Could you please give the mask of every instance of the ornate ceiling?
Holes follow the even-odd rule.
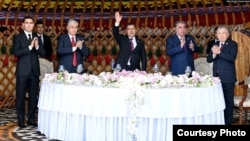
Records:
[[[176,19],[183,19],[192,22],[198,19],[198,24],[202,25],[219,24],[223,23],[228,24],[235,24],[238,22],[242,23],[250,21],[250,18],[248,14],[250,11],[250,5],[246,2],[230,2],[235,0],[229,0],[225,1],[217,0],[151,0],[140,0],[136,1],[132,0],[2,0],[0,3],[0,24],[7,24],[12,23],[16,24],[26,15],[34,16],[35,19],[42,19],[45,21],[55,22],[55,24],[63,24],[68,18],[75,18],[75,19],[89,22],[90,26],[94,25],[96,21],[102,25],[102,21],[107,21],[113,18],[114,12],[118,11],[122,12],[124,19],[128,19],[129,21],[141,19],[151,20],[157,18],[162,20],[161,24],[166,24],[163,22],[173,21]],[[220,14],[224,15],[225,18],[221,19]],[[210,15],[212,16],[214,22],[211,22]],[[236,17],[241,19],[236,21]],[[153,25],[156,26],[157,22]],[[205,14],[206,18],[203,18]],[[199,20],[200,16],[202,20]],[[217,13],[217,20],[216,16]]]
[[[153,9],[157,8],[157,7],[161,9],[165,7],[176,7],[188,5],[210,5],[224,3],[223,1],[219,0],[147,0],[143,1],[139,0],[138,1],[128,0],[3,0],[0,4],[1,8],[6,10],[17,9],[19,9],[16,11],[33,11],[33,12],[41,10],[41,9],[54,11],[61,12],[60,9],[69,9],[79,11],[88,11],[94,9],[100,10],[119,9],[138,9],[142,8],[149,9]]]

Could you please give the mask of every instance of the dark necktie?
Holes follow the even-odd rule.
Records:
[[[183,48],[186,53],[186,48],[187,50],[186,46],[185,37],[181,37],[183,38],[180,38],[180,42],[185,42],[184,46],[183,47]]]
[[[130,46],[132,52],[134,50],[133,39],[130,39]]]
[[[30,44],[32,40],[31,35],[32,34],[28,34],[28,38],[29,44]]]
[[[220,42],[220,48],[221,50],[224,46],[224,43],[222,42]]]
[[[42,36],[38,36],[38,39],[42,46],[43,46],[43,43]]]
[[[76,50],[75,52],[74,50],[73,55],[73,66],[76,66],[77,64],[77,63]],[[74,41],[74,37],[72,37],[72,41],[71,42],[73,48],[76,44],[75,39]]]
[[[133,39],[129,39],[130,41],[130,45],[131,53],[134,49]],[[131,61],[131,54],[129,58],[129,64]]]

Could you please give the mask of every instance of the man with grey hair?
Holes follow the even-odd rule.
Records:
[[[216,35],[219,42],[215,43],[212,47],[211,51],[207,57],[207,62],[209,63],[213,62],[213,76],[218,77],[221,79],[221,80],[223,91],[226,107],[224,111],[225,120],[225,124],[228,125],[232,124],[233,116],[233,112],[234,100],[233,102],[234,94],[234,88],[236,80],[236,73],[235,62],[237,55],[238,50],[238,46],[236,42],[232,40],[229,36],[229,31],[226,26],[218,26]]]
[[[58,42],[57,53],[59,60],[59,67],[63,68],[62,67],[70,73],[82,73],[83,69],[80,70],[76,68],[80,68],[83,66],[83,58],[87,57],[88,53],[89,55],[89,50],[86,46],[85,42],[84,41],[84,37],[80,35],[77,34],[78,27],[78,23],[76,20],[72,19],[71,19],[69,20],[68,20],[66,28],[68,33],[64,34],[59,36]]]

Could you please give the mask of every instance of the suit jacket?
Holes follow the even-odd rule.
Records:
[[[60,35],[58,41],[57,53],[59,60],[59,65],[63,65],[66,70],[70,73],[76,73],[75,67],[73,65],[73,56],[71,40],[69,35],[67,34],[62,34],[64,35]],[[84,41],[81,49],[77,48],[76,53],[77,58],[77,62],[78,64],[82,64],[84,67],[83,62],[84,58],[88,56],[89,52],[89,50],[86,46]],[[84,40],[84,37],[79,35],[76,35],[76,41],[79,40]]]
[[[45,51],[44,48],[39,46],[38,50],[37,51],[34,47],[32,50],[29,50],[29,46],[30,44],[26,35],[23,31],[19,34],[14,36],[13,41],[13,50],[15,57],[16,55],[18,59],[17,60],[16,72],[15,72],[17,76],[26,76],[30,74],[32,71],[35,76],[39,77],[40,73],[40,69],[38,55],[44,56],[45,55]],[[32,40],[36,37],[36,33],[32,33]]]
[[[39,37],[39,41],[38,39],[39,43],[39,46],[42,46],[46,52],[46,55],[43,57],[41,58],[44,58],[50,61],[52,61],[52,56],[53,50],[51,41],[50,37],[44,34],[43,35],[43,44],[42,41]]]
[[[195,42],[195,39],[190,35],[185,35],[185,39],[186,43],[184,47],[182,48],[180,47],[181,43],[179,37],[175,34],[168,37],[166,43],[166,52],[170,57],[170,70],[174,76],[175,75],[184,74],[185,72],[186,66],[191,66],[191,70],[193,71],[195,70],[193,54],[195,53],[193,52],[198,52],[199,50],[199,48]],[[189,47],[190,42],[191,40],[194,44],[194,51],[192,51]]]
[[[146,55],[145,46],[143,41],[137,38],[136,39],[137,45],[133,51],[131,51],[130,45],[130,41],[127,35],[123,35],[119,34],[119,26],[114,26],[113,29],[113,34],[116,40],[119,45],[119,52],[116,60],[114,66],[116,66],[116,64],[120,64],[122,69],[125,69],[128,63],[129,57],[130,59],[130,68],[133,70],[137,70],[135,69],[146,71],[146,66],[147,62]],[[141,66],[140,64],[141,62]]]
[[[207,57],[207,62],[209,63],[213,62],[213,76],[218,76],[221,80],[222,83],[234,83],[237,81],[236,74],[235,61],[237,57],[238,50],[238,46],[236,42],[229,38],[229,39],[226,40],[220,54],[218,55],[213,59],[212,54],[212,52],[211,51]],[[219,45],[219,43],[216,44]]]

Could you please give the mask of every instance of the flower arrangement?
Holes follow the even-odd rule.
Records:
[[[186,87],[184,88],[195,87],[207,87],[215,85],[220,84],[220,79],[217,77],[213,77],[209,75],[203,75],[198,73],[194,71],[192,73],[192,78],[185,75],[174,76],[170,74],[163,75],[159,72],[157,73],[153,73],[149,74],[144,71],[139,71],[137,70],[133,71],[129,71],[121,70],[123,71],[113,73],[107,72],[103,72],[98,75],[85,74],[79,75],[81,74],[69,73],[66,71],[50,74],[46,74],[43,81],[60,83],[67,84],[77,84],[87,86],[107,87],[122,88],[126,88],[131,90],[131,94],[126,98],[129,108],[129,120],[128,129],[129,133],[132,137],[133,141],[137,141],[137,128],[139,124],[138,116],[137,116],[140,111],[141,106],[143,106],[145,101],[144,96],[144,90],[148,88],[160,88],[175,87],[179,88]]]
[[[215,85],[220,83],[220,79],[217,77],[213,77],[209,75],[204,75],[200,74],[197,72],[193,71],[192,73],[192,77],[188,77],[185,75],[181,75],[175,76],[168,74],[163,76],[160,72],[156,73],[147,73],[144,71],[137,71],[139,70],[131,71],[127,71],[123,70],[120,72],[116,72],[112,73],[108,72],[103,72],[98,75],[85,74],[79,75],[80,74],[69,73],[66,71],[50,74],[46,74],[44,79],[42,80],[44,81],[51,82],[55,82],[69,84],[80,84],[90,86],[106,87],[125,88],[127,87],[132,88],[140,87],[147,88],[157,88],[178,87],[178,88],[185,87],[206,87]]]

